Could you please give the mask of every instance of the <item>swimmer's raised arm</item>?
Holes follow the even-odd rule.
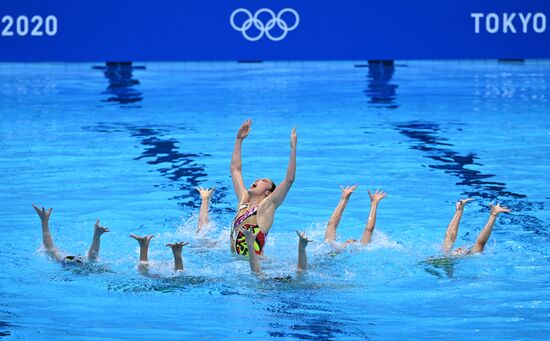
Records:
[[[456,210],[454,215],[447,228],[444,241],[442,247],[443,252],[447,253],[450,252],[456,240],[458,230],[460,221],[463,214],[464,208],[467,203],[474,200],[473,198],[468,198],[466,199],[462,199],[456,202]]]
[[[297,137],[296,128],[291,129],[290,144],[290,148],[291,146],[289,161],[285,178],[276,188],[273,193],[268,196],[264,201],[263,205],[272,206],[275,210],[283,202],[291,187],[295,179],[296,169],[296,157]]]
[[[200,187],[195,188],[199,193],[201,197],[201,203],[199,216],[198,221],[198,225],[197,232],[200,232],[201,228],[209,223],[209,219],[208,215],[210,200],[215,187],[209,188],[211,189],[207,189]]]
[[[130,237],[134,239],[138,242],[140,249],[140,256],[138,268],[141,273],[145,275],[148,275],[148,252],[149,244],[152,238],[154,238],[154,235],[146,236],[141,237],[136,235],[130,235]]]
[[[174,259],[174,268],[176,271],[179,270],[183,270],[182,251],[183,246],[185,246],[189,244],[189,242],[185,242],[185,244],[182,240],[181,242],[173,243],[166,244],[166,246],[171,248],[173,253]]]
[[[252,121],[248,118],[242,125],[239,129],[236,138],[233,152],[230,166],[231,176],[235,193],[240,203],[248,201],[248,193],[244,184],[242,176],[242,158],[241,154],[242,146],[242,142],[248,135],[251,129]]]
[[[244,234],[248,248],[248,255],[250,268],[253,272],[257,274],[261,274],[261,268],[259,262],[259,258],[254,249],[255,240],[259,232],[253,233],[252,229],[244,229],[242,226],[239,230]]]
[[[298,248],[298,259],[297,270],[299,273],[303,272],[307,270],[307,257],[306,248],[308,244],[308,243],[312,241],[305,236],[305,232],[300,233],[299,231],[295,231],[298,235],[299,239]]]
[[[476,241],[476,244],[472,247],[471,252],[474,253],[482,252],[487,241],[488,241],[497,217],[501,213],[509,213],[512,211],[506,207],[502,207],[497,203],[496,207],[490,204],[491,208],[489,217],[487,222],[483,229],[480,233]]]
[[[377,211],[377,208],[380,201],[388,195],[385,192],[376,190],[374,194],[372,194],[369,189],[368,193],[371,201],[370,212],[366,226],[363,234],[361,240],[361,244],[368,244],[371,240],[372,234],[375,227]]]
[[[97,258],[99,253],[100,247],[100,238],[103,233],[108,232],[109,232],[109,229],[100,225],[100,221],[101,220],[97,219],[94,228],[93,240],[88,252],[87,255],[88,260],[95,261]]]
[[[328,222],[325,234],[325,242],[333,242],[336,238],[336,230],[341,219],[341,217],[351,195],[355,190],[358,186],[354,185],[345,187],[340,186],[342,192],[340,200],[338,204],[334,210]]]
[[[148,250],[151,239],[155,237],[154,235],[145,236],[141,237],[136,235],[130,235],[130,237],[134,239],[138,242],[140,249],[140,257],[139,261],[142,262],[148,262]]]
[[[49,208],[47,211],[44,207],[40,208],[33,204],[32,206],[38,215],[41,221],[43,244],[47,254],[53,258],[58,261],[63,260],[59,252],[55,246],[49,229],[49,219],[53,208]]]

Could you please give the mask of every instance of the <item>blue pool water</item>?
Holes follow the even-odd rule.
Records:
[[[102,340],[127,339],[312,339],[544,339],[550,335],[550,213],[549,109],[550,63],[500,64],[495,61],[432,62],[404,61],[391,66],[346,62],[236,64],[232,63],[145,63],[145,69],[121,70],[91,68],[102,64],[0,64],[0,213],[0,263],[0,338],[43,340],[85,339]],[[290,128],[298,126],[298,167],[296,181],[278,213],[268,239],[263,266],[268,279],[261,280],[250,274],[247,262],[230,254],[227,239],[236,203],[228,170],[234,137],[241,122],[250,117],[255,122],[243,150],[245,184],[264,176],[281,182],[287,166]],[[471,245],[488,217],[487,203],[496,199],[514,211],[499,218],[484,253],[438,267],[422,262],[438,253],[446,227],[454,211],[454,200],[468,196],[478,199],[466,208],[456,246]],[[339,198],[339,185],[358,184],[338,228],[338,240],[361,237],[369,207],[368,189],[381,188],[390,194],[381,202],[373,242],[365,247],[354,246],[334,256],[322,241],[326,223]],[[96,217],[112,230],[102,238],[101,262],[92,268],[63,267],[47,259],[41,247],[40,225],[31,203],[54,208],[50,224],[56,245],[68,253],[84,255],[90,243]],[[192,188],[196,186],[216,186],[211,212],[212,224],[204,236],[195,235],[199,198]],[[163,276],[160,280],[142,277],[137,272],[138,247],[128,234],[155,234],[150,249],[152,271]],[[310,270],[303,278],[296,277],[297,229],[304,230],[317,242],[308,246]],[[181,239],[192,243],[184,249],[185,274],[173,276],[171,252],[164,245]],[[276,281],[273,277],[294,275],[291,281]]]

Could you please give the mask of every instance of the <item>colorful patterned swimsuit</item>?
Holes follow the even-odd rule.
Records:
[[[233,246],[236,253],[240,255],[248,255],[248,246],[244,234],[238,230],[241,226],[248,230],[252,228],[253,233],[258,233],[254,243],[254,249],[257,255],[261,255],[264,247],[267,235],[260,231],[257,220],[257,213],[258,205],[248,209],[249,204],[246,203],[240,206],[232,225],[231,233]]]

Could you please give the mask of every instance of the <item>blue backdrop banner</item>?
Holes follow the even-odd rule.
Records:
[[[1,0],[0,5],[0,61],[164,61],[193,60],[322,60],[478,58],[550,58],[550,36],[549,32],[550,0],[421,0],[414,1],[382,0],[299,1],[295,0],[232,0],[218,1],[158,0],[154,1],[104,0],[83,1],[65,0]]]

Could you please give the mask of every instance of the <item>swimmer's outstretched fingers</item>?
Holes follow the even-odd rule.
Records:
[[[458,230],[461,218],[463,214],[464,208],[467,203],[474,200],[473,198],[467,198],[465,199],[461,199],[456,202],[455,206],[456,210],[448,226],[445,234],[444,241],[442,247],[443,252],[447,253],[450,252],[456,240]]]
[[[242,234],[246,237],[251,237],[256,238],[259,233],[259,231],[255,233],[251,230],[253,229],[247,229],[242,226],[241,225],[238,229],[239,232],[244,233]]]
[[[494,206],[491,202],[489,205],[491,209],[490,214],[492,216],[496,216],[501,213],[511,213],[511,209],[510,209],[507,207],[503,207],[498,203],[495,205]]]
[[[195,188],[199,193],[202,199],[210,199],[211,196],[215,189],[215,185],[211,188],[195,187]]]
[[[63,259],[54,244],[49,228],[49,221],[51,213],[53,208],[46,209],[45,207],[40,208],[33,204],[32,206],[38,215],[41,221],[43,244],[47,254],[59,262]]]
[[[491,203],[488,205],[491,207],[489,216],[488,220],[486,224],[478,236],[476,243],[471,250],[472,253],[482,252],[486,243],[488,240],[492,231],[492,229],[496,221],[497,216],[501,213],[509,213],[512,211],[507,207],[503,207],[498,204],[494,205]]]
[[[94,225],[94,233],[92,243],[89,249],[87,256],[89,260],[93,261],[97,259],[99,253],[100,247],[100,239],[101,235],[105,233],[111,231],[109,229],[105,227],[100,225],[100,221],[101,220],[97,219],[95,224]]]
[[[185,246],[189,244],[189,242],[185,242],[181,241],[182,242],[170,243],[166,244],[166,247],[170,247],[172,250],[174,258],[174,266],[175,270],[183,270],[182,251],[183,246]]]
[[[37,206],[33,204],[32,205],[36,212],[39,216],[42,222],[48,222],[53,208],[50,208],[46,211],[45,207],[40,208]]]
[[[309,242],[314,242],[305,236],[305,231],[303,232],[296,231],[297,234],[299,238],[298,249],[298,256],[297,271],[299,272],[303,272],[307,270],[307,257],[306,248]]]
[[[461,199],[456,202],[456,208],[457,210],[462,209],[464,209],[465,206],[468,202],[476,200],[473,198],[467,198],[465,199]]]
[[[110,232],[109,228],[107,228],[103,226],[100,225],[100,221],[101,220],[97,219],[95,224],[94,225],[94,234],[96,234],[100,236],[104,233],[109,232]]]
[[[342,192],[340,200],[338,204],[334,210],[329,220],[325,233],[325,242],[333,242],[336,238],[336,231],[342,216],[344,210],[348,202],[351,195],[358,187],[356,184],[351,186],[345,186],[347,187],[340,186]]]
[[[245,120],[239,129],[237,134],[237,138],[240,139],[245,139],[248,135],[251,129],[252,124],[252,120],[250,119]]]
[[[385,193],[387,192],[380,191],[377,189],[376,189],[374,194],[371,193],[370,190],[367,190],[368,193],[372,203],[378,203],[389,194]]]
[[[201,203],[199,216],[198,221],[197,233],[201,231],[201,228],[209,223],[209,219],[208,214],[211,197],[216,187],[209,188],[211,189],[200,187],[194,187],[199,193],[201,197]]]
[[[386,192],[380,191],[378,189],[372,194],[369,189],[368,192],[371,202],[370,206],[370,210],[367,223],[361,239],[361,244],[366,244],[370,243],[372,236],[373,231],[376,223],[377,209],[379,202],[383,199],[388,195]]]
[[[297,229],[296,232],[299,237],[299,246],[303,246],[305,248],[308,244],[310,242],[315,242],[315,241],[310,239],[306,236],[305,235],[305,231],[301,232],[300,233]]]
[[[183,246],[189,245],[189,242],[185,242],[181,241],[181,242],[172,243],[168,243],[167,242],[166,247],[170,247],[173,249],[171,250],[178,249],[181,251],[181,250]]]

